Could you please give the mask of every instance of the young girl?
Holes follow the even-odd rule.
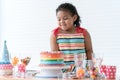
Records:
[[[52,31],[51,38],[50,37],[50,42],[51,50],[54,51],[60,51],[64,53],[65,54],[64,59],[65,63],[68,64],[73,64],[74,62],[74,54],[77,53],[80,55],[86,54],[85,55],[87,60],[91,60],[92,58],[92,56],[91,55],[93,51],[92,48],[91,40],[90,35],[87,30],[83,28],[80,25],[80,21],[81,23],[80,17],[74,5],[73,5],[69,3],[64,3],[60,5],[59,5],[57,9],[56,10],[56,15],[58,23],[58,27]]]

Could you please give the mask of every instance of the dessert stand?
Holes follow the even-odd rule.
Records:
[[[36,72],[36,73],[35,77],[40,78],[57,78],[59,74],[64,73],[62,71],[63,69],[67,69],[71,67],[69,66],[50,66],[44,67],[36,66],[38,67],[34,67],[34,69]]]

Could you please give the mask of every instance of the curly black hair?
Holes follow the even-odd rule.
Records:
[[[70,12],[72,16],[77,15],[77,18],[75,22],[74,21],[74,25],[77,27],[80,26],[81,20],[79,15],[75,6],[70,3],[62,3],[61,6],[60,4],[56,10],[56,15],[57,13],[57,12],[62,10],[65,11],[69,11]]]

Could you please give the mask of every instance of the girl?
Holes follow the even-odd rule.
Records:
[[[77,53],[80,55],[86,55],[86,59],[89,60],[93,59],[92,58],[91,53],[92,55],[93,50],[92,49],[92,45],[90,35],[87,30],[83,28],[80,25],[80,21],[81,23],[80,17],[74,5],[73,5],[69,3],[64,3],[60,5],[59,5],[57,9],[56,10],[56,15],[58,23],[58,27],[52,31],[51,37],[50,38],[50,42],[51,50],[54,51],[60,51],[64,53],[65,54],[64,59],[65,63],[69,65],[72,64],[74,64],[74,54]]]

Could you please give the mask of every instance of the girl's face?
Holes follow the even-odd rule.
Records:
[[[57,12],[57,19],[59,27],[63,30],[66,31],[73,29],[74,25],[74,22],[77,18],[76,14],[75,16],[71,16],[70,12],[66,11],[61,11],[63,10]]]

